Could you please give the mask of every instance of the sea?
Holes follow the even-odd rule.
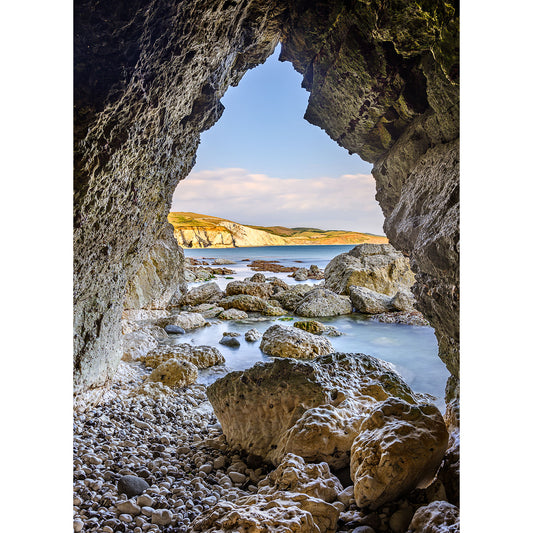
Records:
[[[426,326],[412,326],[377,322],[367,315],[355,314],[316,319],[323,323],[334,326],[344,334],[338,337],[328,337],[337,352],[362,353],[374,356],[393,364],[396,370],[416,392],[428,393],[435,397],[435,403],[443,413],[445,408],[444,394],[446,382],[449,374],[444,364],[438,357],[438,347],[433,328]],[[211,326],[190,331],[171,342],[185,342],[195,345],[213,345],[218,347],[226,359],[226,366],[201,371],[198,382],[210,384],[229,372],[249,368],[259,361],[267,361],[271,359],[259,350],[260,342],[249,343],[244,340],[244,333],[251,328],[256,328],[262,333],[273,324],[288,324],[298,319],[291,314],[284,317],[251,317],[245,320],[233,321],[210,320]],[[353,249],[353,245],[303,245],[299,246],[285,246],[191,249],[184,249],[186,257],[207,261],[211,264],[215,259],[228,261],[227,267],[235,272],[227,276],[216,276],[214,280],[223,290],[230,281],[241,280],[256,273],[247,266],[253,260],[276,261],[283,266],[308,267],[314,264],[323,270],[335,256]],[[217,343],[227,330],[241,333],[239,348],[230,348]],[[266,277],[275,276],[291,284],[321,282],[316,280],[297,282],[286,273],[263,272]],[[202,283],[189,283],[190,288]]]

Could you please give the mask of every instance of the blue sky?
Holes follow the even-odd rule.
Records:
[[[337,145],[324,131],[303,119],[309,95],[301,86],[302,76],[294,70],[290,63],[278,61],[280,46],[265,63],[247,72],[237,87],[230,87],[222,100],[225,110],[220,120],[209,130],[202,134],[196,164],[188,178],[179,184],[174,197],[172,211],[191,211],[228,218],[246,224],[300,226],[311,226],[326,229],[348,229],[382,234],[383,215],[376,201],[374,181],[370,174],[371,165]]]

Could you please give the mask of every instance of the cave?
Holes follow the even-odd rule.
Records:
[[[166,227],[166,219],[176,185],[192,170],[201,132],[213,126],[222,114],[221,98],[229,85],[236,85],[249,68],[262,64],[281,42],[281,61],[289,61],[303,77],[302,85],[310,94],[305,119],[323,130],[342,147],[372,163],[378,200],[385,217],[385,232],[391,244],[409,258],[417,279],[413,289],[419,307],[436,331],[440,357],[450,372],[446,400],[457,402],[459,392],[459,102],[458,4],[445,2],[359,1],[196,0],[189,2],[173,0],[114,2],[75,0],[74,11],[74,396],[103,387],[111,381],[121,359],[120,322],[127,286]]]

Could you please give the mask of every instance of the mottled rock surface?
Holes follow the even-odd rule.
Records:
[[[385,313],[394,309],[391,302],[392,298],[384,294],[372,290],[365,287],[354,286],[350,286],[349,291],[350,299],[355,311],[360,313],[373,314]]]
[[[408,528],[408,533],[459,533],[460,527],[459,509],[455,506],[445,501],[435,501],[424,507],[419,508],[416,512]]]
[[[431,482],[442,460],[448,444],[448,433],[442,416],[437,408],[431,405],[411,405],[397,398],[390,398],[379,404],[375,409],[362,423],[352,445],[350,465],[351,477],[354,483],[354,496],[358,506],[374,509],[403,495],[418,487],[425,487]]]
[[[306,317],[321,317],[334,316],[348,314],[352,313],[352,305],[349,298],[345,296],[339,295],[329,290],[321,288],[316,288],[305,294],[305,295],[294,310],[295,314]]]
[[[328,339],[317,336],[300,329],[292,326],[285,326],[276,324],[267,329],[263,334],[260,346],[261,351],[268,355],[276,357],[286,357],[302,359],[311,359],[321,355],[325,355],[334,351],[332,344]]]
[[[228,296],[240,294],[246,294],[268,300],[274,291],[273,285],[264,282],[240,281],[235,281],[227,284],[226,289],[226,293]]]
[[[186,331],[205,326],[206,322],[205,318],[200,313],[182,312],[181,314],[175,315],[159,320],[157,324],[161,327],[165,327],[168,325],[175,325],[182,328]]]
[[[164,385],[171,387],[176,387],[181,388],[195,382],[198,377],[198,368],[190,362],[185,360],[171,358],[160,364],[153,371],[148,378],[149,381],[161,382]]]
[[[114,373],[121,357],[119,321],[128,283],[135,276],[164,225],[174,188],[192,169],[200,133],[214,124],[224,109],[219,101],[230,84],[236,85],[247,70],[264,61],[282,39],[282,60],[290,61],[303,76],[303,85],[310,93],[305,119],[323,128],[338,144],[374,163],[377,197],[386,217],[385,230],[392,244],[408,254],[418,281],[413,289],[419,306],[437,331],[441,356],[452,373],[458,377],[458,122],[458,11],[446,2],[392,4],[385,10],[377,0],[351,6],[341,2],[290,2],[247,0],[240,3],[180,2],[165,0],[147,5],[140,1],[106,3],[84,0],[76,3],[74,11],[74,97],[75,109],[74,142],[75,191],[74,206],[74,391],[104,384]]]
[[[216,303],[225,296],[224,292],[219,287],[216,282],[209,282],[193,288],[184,296],[183,300],[184,304],[194,306],[202,304],[209,304]]]
[[[201,345],[196,347],[186,343],[174,345],[162,345],[151,351],[140,359],[145,365],[154,369],[164,362],[173,358],[181,360],[189,361],[199,368],[203,369],[226,363],[224,357],[216,347]]]
[[[137,360],[158,346],[157,340],[153,338],[150,334],[140,331],[135,331],[125,335],[123,335],[123,355],[122,359],[125,361],[132,361]]]

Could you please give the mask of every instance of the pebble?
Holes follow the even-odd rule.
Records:
[[[130,500],[128,500],[124,502],[117,503],[116,508],[122,513],[136,515],[140,514],[141,510],[141,508],[135,503]]]
[[[79,532],[82,530],[83,526],[84,525],[82,521],[78,519],[75,519],[73,522],[73,528],[75,532]]]
[[[137,504],[142,507],[149,506],[147,507],[152,507],[154,502],[153,498],[145,494],[144,494],[137,497]]]
[[[172,520],[172,516],[170,512],[166,509],[158,509],[153,512],[151,518],[152,524],[162,525],[166,525],[170,524]]]
[[[119,493],[125,493],[129,499],[130,498],[140,494],[149,487],[148,483],[143,479],[139,477],[131,475],[123,475],[118,482],[117,488]]]
[[[238,483],[243,483],[245,482],[247,478],[245,475],[235,471],[233,471],[228,473],[229,478],[230,477],[233,482]]]

